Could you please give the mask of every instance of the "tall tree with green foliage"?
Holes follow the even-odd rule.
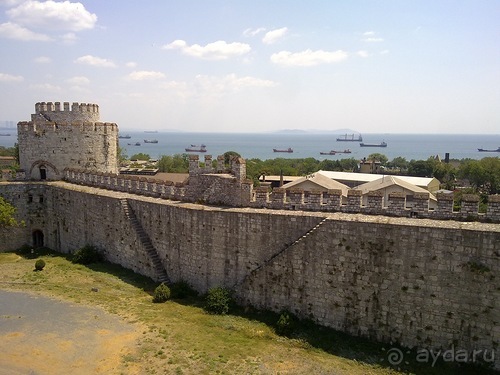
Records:
[[[0,228],[10,227],[14,226],[18,226],[19,224],[17,221],[14,216],[16,211],[16,208],[8,202],[2,197],[0,197]]]
[[[473,187],[481,193],[490,194],[497,194],[500,190],[500,158],[496,157],[487,157],[480,160],[470,160],[462,164],[459,168],[458,174],[462,178],[468,180]]]

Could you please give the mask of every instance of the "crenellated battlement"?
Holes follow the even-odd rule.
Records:
[[[31,115],[31,121],[22,121],[17,123],[20,166],[26,173],[26,179],[41,179],[56,180],[62,177],[61,172],[66,168],[84,168],[88,170],[99,172],[117,172],[118,128],[117,123],[101,122],[99,116],[99,106],[95,104],[75,102],[71,104],[67,102],[37,102],[35,106],[35,113]]]
[[[73,102],[70,107],[70,102],[64,102],[61,107],[61,102],[39,102],[35,104],[35,113],[31,115],[32,122],[42,122],[46,121],[51,122],[63,122],[72,123],[76,121],[93,122],[98,122],[100,118],[99,111],[99,107],[97,104]]]

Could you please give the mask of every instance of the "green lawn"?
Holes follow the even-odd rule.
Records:
[[[14,253],[0,253],[0,288],[5,289],[31,291],[83,304],[100,306],[109,312],[121,316],[140,330],[140,337],[134,350],[121,359],[123,369],[117,373],[165,374],[373,374],[456,374],[458,370],[462,374],[494,373],[489,371],[470,367],[456,369],[440,362],[437,367],[412,361],[414,354],[407,354],[408,363],[403,362],[400,369],[392,367],[388,362],[386,350],[390,347],[353,337],[307,322],[300,322],[287,337],[277,335],[274,328],[279,316],[273,313],[235,308],[227,315],[222,316],[206,314],[203,309],[203,298],[195,297],[158,304],[152,303],[152,292],[157,285],[151,280],[118,266],[107,263],[102,263],[85,266],[73,264],[65,255],[47,252],[26,255]],[[46,261],[46,266],[42,272],[34,272],[34,263],[39,257]]]

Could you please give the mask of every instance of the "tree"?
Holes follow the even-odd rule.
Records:
[[[0,197],[0,228],[10,227],[14,226],[18,226],[19,224],[15,218],[14,216],[16,211],[16,208],[9,203],[2,197]]]
[[[470,160],[462,164],[459,168],[459,176],[464,179],[467,179],[475,189],[487,194],[497,194],[500,190],[500,159],[495,157],[488,157],[480,160]]]
[[[411,160],[409,164],[408,171],[408,175],[412,176],[423,177],[431,177],[433,172],[433,163],[428,160]]]
[[[378,161],[383,167],[388,162],[388,158],[384,154],[378,153],[372,153],[366,158],[369,160]]]
[[[125,148],[119,147],[118,146],[117,154],[118,164],[120,165],[124,164],[124,162],[128,159]]]
[[[138,153],[131,156],[130,160],[136,160],[149,161],[150,159],[150,155],[142,153]]]
[[[160,172],[179,173],[188,173],[189,169],[189,162],[187,154],[176,154],[172,156],[161,156],[157,163],[157,167]]]
[[[395,157],[393,160],[387,163],[387,167],[398,169],[403,171],[407,169],[409,165],[409,162],[403,157]]]

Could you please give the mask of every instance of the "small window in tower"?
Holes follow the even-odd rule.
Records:
[[[39,202],[42,203],[44,202],[44,196],[43,195],[39,195]]]
[[[33,201],[33,197],[30,193],[28,196],[28,203],[34,202]]]

